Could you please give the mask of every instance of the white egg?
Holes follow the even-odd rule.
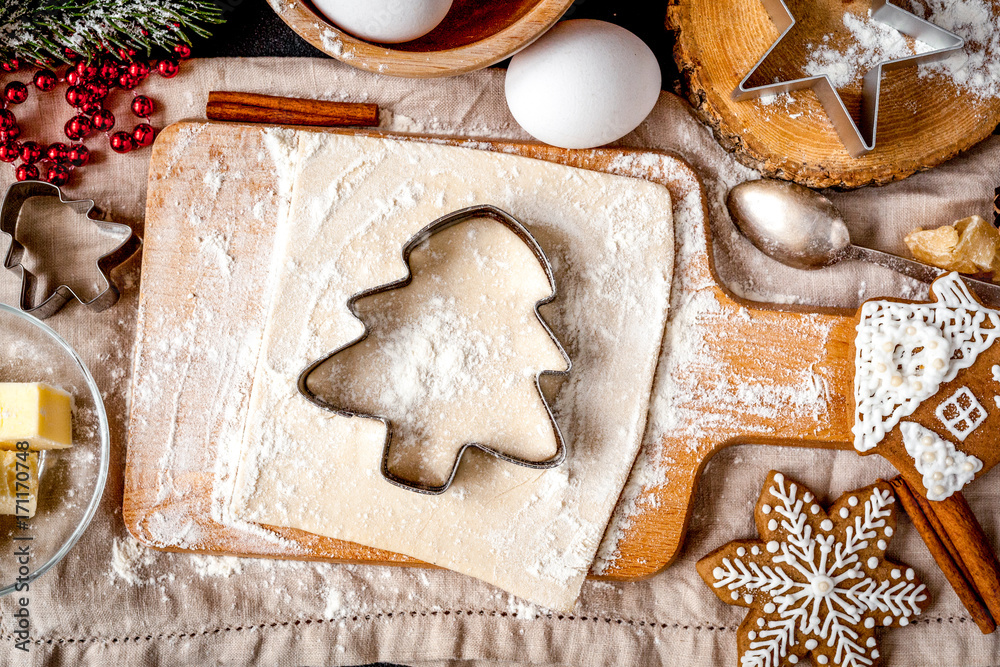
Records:
[[[452,5],[452,0],[312,0],[315,7],[339,28],[363,40],[384,43],[399,43],[416,39],[430,32],[441,23]]]
[[[657,60],[646,44],[632,33],[616,25],[597,20],[577,19],[562,22],[529,46],[514,56],[508,68],[505,87],[508,106],[515,119],[529,134],[546,143],[565,148],[585,148],[599,146],[618,139],[636,128],[652,110],[660,93],[661,75]]]

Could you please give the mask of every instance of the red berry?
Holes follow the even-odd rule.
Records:
[[[82,144],[75,144],[70,146],[66,158],[69,163],[75,167],[81,167],[85,165],[89,162],[90,152],[86,146]]]
[[[40,91],[50,91],[55,88],[58,82],[57,76],[52,70],[46,69],[42,69],[35,73],[33,79],[33,83]]]
[[[92,115],[100,111],[103,107],[102,101],[94,99],[88,97],[88,98],[84,104],[80,106],[81,113],[88,115]]]
[[[69,86],[78,86],[84,83],[82,79],[75,70],[71,68],[67,72],[65,76],[65,80]]]
[[[142,80],[149,76],[150,69],[148,63],[141,61],[136,61],[131,63],[130,63],[127,69],[127,73],[131,76],[137,79]]]
[[[82,60],[79,60],[75,66],[75,71],[82,81],[88,81],[94,79],[99,73],[99,68],[97,64]]]
[[[43,179],[54,185],[59,186],[65,185],[68,181],[70,177],[69,169],[64,165],[60,164],[52,164],[47,167]]]
[[[117,79],[117,84],[122,88],[129,91],[139,85],[140,81],[136,78],[125,72]]]
[[[147,123],[137,124],[131,133],[137,147],[145,147],[152,144],[156,133],[155,129]]]
[[[132,48],[118,48],[117,52],[121,60],[126,60],[131,61],[137,54],[136,50]]]
[[[133,99],[131,107],[133,113],[140,118],[148,118],[154,111],[154,103],[149,97],[142,95],[138,95]]]
[[[4,62],[0,63],[0,69],[6,72],[12,72],[16,71],[21,68],[22,61],[18,58],[14,58],[9,61]]]
[[[9,109],[0,109],[0,130],[9,130],[17,126],[17,121],[15,116]]]
[[[71,49],[67,47],[63,49],[63,54],[66,60],[70,62],[74,62],[80,60],[81,56]]]
[[[18,159],[20,154],[20,145],[16,141],[11,143],[7,143],[0,145],[0,161],[7,162],[12,162]]]
[[[59,142],[50,144],[46,150],[46,156],[49,161],[56,163],[65,162],[67,159],[69,149],[66,144]]]
[[[115,124],[115,118],[112,112],[106,109],[101,109],[93,114],[91,118],[94,127],[97,131],[106,132],[111,130]]]
[[[135,143],[133,138],[128,132],[120,131],[111,135],[109,140],[110,146],[116,153],[127,153],[135,148]]]
[[[26,85],[19,81],[12,81],[7,83],[4,89],[4,99],[8,102],[14,104],[20,104],[27,100],[28,94],[28,90]]]
[[[108,83],[116,80],[120,74],[119,67],[115,61],[110,59],[103,59],[99,67],[99,77]]]
[[[180,60],[185,60],[191,57],[191,47],[185,44],[177,44],[174,48],[174,52]]]
[[[66,102],[74,107],[79,107],[89,101],[89,97],[85,90],[80,86],[74,86],[67,88],[65,95]]]
[[[157,65],[157,70],[160,76],[164,78],[173,78],[179,71],[179,65],[177,61],[172,59],[162,59]]]
[[[31,141],[24,141],[20,147],[20,157],[23,162],[27,164],[33,164],[41,159],[42,155],[42,148],[37,142]]]
[[[0,130],[0,143],[9,143],[15,141],[21,134],[21,129],[19,125],[18,125],[6,130]]]
[[[93,80],[88,82],[84,85],[84,89],[91,98],[95,100],[104,100],[110,92],[108,85],[102,81],[98,80]]]
[[[37,180],[40,175],[36,166],[32,164],[22,164],[16,168],[15,176],[17,181]]]
[[[70,119],[66,124],[64,130],[67,137],[75,141],[85,138],[92,132],[93,126],[91,121],[88,117],[81,115],[77,115]]]

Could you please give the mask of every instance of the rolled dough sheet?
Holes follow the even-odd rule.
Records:
[[[674,246],[670,196],[664,187],[652,183],[503,154],[426,143],[300,131],[295,181],[289,217],[279,225],[271,307],[255,377],[231,507],[234,516],[249,521],[294,528],[404,554],[485,580],[516,595],[554,610],[571,610],[640,445],[668,309]],[[391,485],[378,474],[384,434],[380,421],[338,415],[311,405],[296,392],[297,376],[305,366],[356,338],[364,328],[345,306],[350,295],[406,275],[399,249],[420,228],[449,211],[475,204],[492,204],[506,210],[528,227],[553,265],[559,297],[541,312],[575,364],[552,407],[568,446],[567,463],[548,471],[531,470],[470,450],[448,492],[438,496],[421,495]]]
[[[506,455],[532,461],[550,460],[558,451],[557,435],[535,381],[541,371],[567,371],[568,365],[555,342],[534,314],[535,303],[552,296],[552,285],[531,248],[508,227],[490,218],[474,218],[434,234],[410,253],[412,282],[404,287],[374,294],[356,301],[356,311],[368,326],[369,336],[332,356],[310,373],[307,384],[316,396],[338,410],[382,417],[392,425],[388,464],[390,472],[406,480],[439,487],[447,483],[462,445],[480,443]]]

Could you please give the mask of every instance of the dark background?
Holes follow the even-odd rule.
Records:
[[[222,0],[217,3],[223,7],[227,20],[225,24],[213,27],[213,37],[194,42],[193,55],[199,57],[245,56],[328,57],[295,34],[271,9],[265,0]],[[637,35],[652,49],[660,64],[664,89],[672,90],[678,74],[672,58],[673,37],[664,27],[667,1],[593,0],[577,0],[563,18],[589,18],[607,21],[623,26]],[[368,667],[399,667],[382,663]]]
[[[213,27],[213,37],[195,42],[193,52],[196,57],[246,56],[284,56],[329,57],[299,37],[274,13],[265,0],[215,0],[223,9],[227,20],[225,24]],[[599,19],[620,25],[638,35],[652,49],[660,64],[663,77],[663,89],[672,90],[678,75],[672,57],[673,35],[664,28],[667,0],[577,0],[562,19],[577,18]]]

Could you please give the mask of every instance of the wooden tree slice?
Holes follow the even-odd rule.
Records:
[[[821,104],[811,90],[799,91],[770,100],[733,101],[732,94],[741,80],[780,35],[761,0],[673,0],[667,11],[666,26],[677,33],[674,52],[686,95],[702,119],[711,126],[718,141],[740,161],[770,177],[789,179],[811,187],[854,187],[891,182],[940,164],[989,136],[1000,121],[1000,99],[979,99],[942,74],[932,73],[919,74],[916,66],[885,73],[882,84],[881,106],[876,149],[859,159],[849,156]],[[829,36],[823,46],[843,52],[853,41],[843,21],[844,11],[865,17],[871,5],[870,0],[785,0],[798,24],[749,84],[762,85],[775,79],[800,78],[814,45]],[[853,114],[861,103],[860,78],[839,92]],[[1000,15],[1000,0],[993,0],[995,16]]]

